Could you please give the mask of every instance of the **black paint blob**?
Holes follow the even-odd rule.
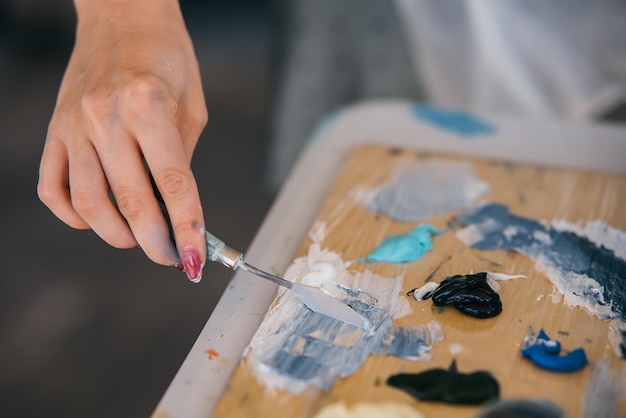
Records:
[[[391,376],[387,381],[388,385],[401,389],[418,399],[424,401],[440,401],[451,404],[468,405],[475,405],[499,398],[499,384],[491,374],[485,371],[479,371],[469,374],[459,373],[456,366],[456,362],[453,360],[448,370],[437,368],[414,374],[399,374]]]
[[[461,312],[474,317],[481,318],[487,318],[497,316],[502,310],[502,304],[499,295],[491,288],[487,282],[487,272],[482,272],[477,274],[459,275],[451,276],[442,281],[437,289],[433,292],[432,297],[434,304],[438,306],[452,305]]]

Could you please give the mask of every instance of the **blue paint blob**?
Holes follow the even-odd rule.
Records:
[[[575,295],[588,302],[595,310],[595,314],[601,319],[619,319],[626,322],[626,261],[615,254],[613,250],[595,244],[587,238],[568,231],[561,231],[534,220],[511,214],[506,206],[492,203],[481,206],[471,212],[460,215],[457,219],[460,224],[472,226],[478,237],[469,244],[474,248],[488,250],[499,249],[512,250],[525,255],[535,260],[541,257],[542,263],[562,276],[562,285]],[[580,280],[583,275],[594,280],[596,285]]]
[[[472,137],[482,135],[489,135],[496,132],[496,128],[492,125],[466,112],[449,110],[427,105],[414,105],[412,109],[413,114],[422,120],[442,129],[454,132],[465,137]]]
[[[374,262],[407,263],[418,259],[423,256],[426,252],[432,250],[431,234],[435,235],[443,233],[444,231],[427,224],[420,224],[418,227],[404,234],[392,235],[384,239],[382,243],[371,253],[366,258],[367,261]]]
[[[559,372],[574,372],[584,367],[588,362],[584,351],[581,347],[568,352],[564,355],[560,355],[561,349],[560,342],[550,339],[542,328],[537,338],[527,337],[524,342],[521,352],[523,356],[528,358],[536,365],[547,370]]]

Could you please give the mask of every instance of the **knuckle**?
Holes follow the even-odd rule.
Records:
[[[123,190],[115,194],[116,203],[119,210],[126,219],[130,221],[138,219],[141,215],[144,209],[144,206],[141,199],[137,195],[134,191],[130,190]]]
[[[208,113],[207,108],[203,106],[200,111],[191,118],[191,123],[198,131],[202,131],[204,129],[208,122]]]
[[[77,112],[73,110],[66,110],[62,111],[55,111],[55,112],[48,125],[46,136],[46,142],[61,143],[66,143],[68,138],[71,137],[76,128],[80,124],[79,119],[79,111]]]
[[[111,98],[112,96],[110,90],[100,87],[96,87],[86,92],[81,96],[80,103],[80,107],[83,113],[90,119],[96,121],[101,121],[107,118],[111,108]]]
[[[60,122],[58,117],[53,117],[48,125],[47,136],[47,140],[56,140],[59,138],[62,131],[63,130],[61,122]]]
[[[72,190],[71,197],[72,204],[77,213],[78,213],[85,219],[92,219],[97,218],[100,208],[96,201],[91,193],[85,190]]]
[[[153,75],[143,75],[135,77],[126,84],[123,94],[123,100],[125,104],[130,110],[140,114],[167,102],[170,98],[167,86],[160,78]]]
[[[159,187],[160,185],[160,190],[164,198],[179,199],[183,197],[193,190],[193,179],[190,169],[182,170],[178,168],[170,168],[165,170],[161,173]]]
[[[47,181],[46,177],[42,175],[39,180],[37,186],[37,193],[39,198],[45,205],[49,207],[54,206],[59,200],[61,195],[61,191],[51,183]]]

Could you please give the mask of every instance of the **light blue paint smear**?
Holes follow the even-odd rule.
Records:
[[[396,309],[402,284],[402,278],[387,278],[367,272],[346,275],[343,283],[325,282],[322,287],[327,291],[343,301],[369,320],[372,326],[369,330],[363,330],[312,311],[307,308],[294,296],[287,292],[270,310],[252,340],[246,356],[248,366],[268,391],[281,390],[297,394],[314,385],[324,389],[329,389],[338,378],[347,376],[357,371],[371,354],[390,355],[410,359],[421,359],[433,346],[432,333],[427,332],[425,326],[392,327],[394,319],[392,313]]]
[[[466,162],[462,162],[438,160],[403,161],[395,167],[390,180],[371,192],[366,201],[366,207],[371,211],[384,213],[392,219],[401,222],[412,222],[430,219],[434,214],[469,207],[473,201],[488,191],[489,185],[476,177],[470,164]]]
[[[526,337],[521,350],[523,356],[530,359],[536,365],[547,370],[559,372],[574,372],[584,367],[588,362],[583,348],[577,348],[561,355],[561,346],[559,342],[550,339],[542,328],[537,338]]]
[[[366,261],[373,262],[407,263],[419,259],[427,252],[433,249],[431,237],[431,234],[436,235],[446,231],[427,224],[420,224],[418,227],[404,234],[393,235],[386,237],[380,245],[371,253],[366,257]]]
[[[413,105],[412,110],[413,114],[420,119],[442,129],[454,132],[465,137],[472,137],[484,135],[490,135],[496,132],[495,126],[467,112],[450,110],[426,105]]]

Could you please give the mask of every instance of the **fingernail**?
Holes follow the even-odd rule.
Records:
[[[201,278],[202,272],[202,265],[201,265],[199,252],[194,248],[186,248],[183,252],[183,256],[182,258],[184,270],[189,280],[195,283],[199,282]]]
[[[176,268],[180,271],[183,272],[185,271],[184,267],[182,263],[175,263],[174,266]]]

